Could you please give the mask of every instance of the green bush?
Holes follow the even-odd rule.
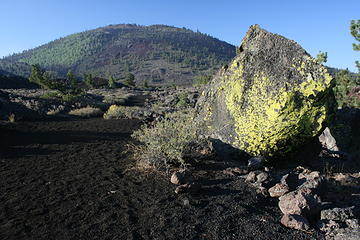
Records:
[[[192,108],[187,110],[179,111],[167,114],[163,120],[158,122],[152,127],[143,126],[143,127],[132,134],[132,137],[143,143],[143,147],[141,150],[141,155],[154,166],[164,166],[167,168],[169,163],[181,164],[183,166],[187,164],[186,160],[184,157],[188,148],[189,144],[201,141],[202,130],[195,121],[195,112]]]
[[[360,107],[360,103],[356,97],[350,95],[350,91],[357,85],[356,81],[356,77],[352,75],[351,74],[348,70],[342,70],[337,73],[335,77],[336,85],[334,89],[334,91],[337,103],[339,107],[354,107],[358,108]]]
[[[107,111],[103,116],[104,119],[118,119],[127,118],[129,119],[136,118],[137,113],[139,113],[140,109],[139,107],[133,107],[123,106],[111,105]]]

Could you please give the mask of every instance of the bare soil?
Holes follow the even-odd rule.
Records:
[[[199,193],[194,195],[188,194],[178,195],[174,193],[175,186],[171,184],[166,174],[141,171],[131,168],[134,164],[131,154],[126,152],[126,144],[132,142],[129,134],[141,124],[134,120],[123,120],[83,119],[81,120],[51,120],[0,125],[1,140],[0,159],[0,239],[159,239],[274,239],[324,239],[319,233],[305,233],[284,228],[279,222],[281,215],[276,199],[265,198],[259,195],[241,179],[225,175],[215,165],[205,164],[197,168],[195,176],[202,187]]]

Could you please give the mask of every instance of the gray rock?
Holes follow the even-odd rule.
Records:
[[[323,131],[319,137],[319,140],[322,145],[323,148],[330,152],[338,152],[339,150],[339,149],[337,145],[336,140],[331,133],[330,129],[327,126],[324,131]],[[339,154],[333,153],[335,154],[330,154],[334,157],[339,157]]]
[[[288,215],[294,214],[298,215],[301,215],[305,217],[312,217],[318,213],[320,209],[320,198],[316,195],[312,194],[310,190],[308,189],[299,189],[299,190],[288,193],[284,195],[279,198],[279,204],[278,204],[283,214]]]
[[[346,219],[345,222],[346,224],[349,228],[358,229],[360,228],[360,223],[359,219]]]
[[[285,226],[293,229],[306,231],[310,229],[310,226],[308,220],[304,217],[300,215],[290,214],[292,215],[283,215],[283,217],[281,219],[281,223]]]
[[[177,185],[182,185],[184,184],[191,183],[193,180],[192,174],[189,171],[185,170],[181,170],[174,172],[171,177],[170,182]]]
[[[255,156],[257,157],[253,157],[248,160],[248,167],[249,171],[251,171],[258,170],[263,168],[263,164],[265,160],[265,158],[261,156]]]
[[[320,216],[321,216],[321,220],[333,220],[337,221],[344,222],[348,219],[355,218],[354,213],[353,211],[354,207],[350,207],[348,208],[335,208],[324,210],[322,210]]]
[[[268,190],[270,196],[273,197],[280,197],[289,192],[289,189],[287,185],[280,183],[279,183],[275,185]]]
[[[300,189],[304,188],[309,189],[313,192],[315,193],[319,193],[323,192],[324,188],[324,179],[325,178],[321,177],[322,178],[310,179],[306,181],[297,188]]]
[[[245,182],[249,182],[252,183],[256,182],[256,178],[257,174],[255,171],[253,171],[251,172],[246,175]]]
[[[339,229],[334,235],[333,240],[359,240],[360,238],[360,230],[358,229],[344,228],[346,229]]]
[[[242,151],[248,153],[252,156],[261,156],[270,157],[283,156],[295,149],[323,130],[321,126],[328,114],[333,112],[335,103],[332,93],[332,78],[327,72],[326,68],[319,64],[297,43],[279,35],[268,32],[257,25],[252,25],[248,31],[242,42],[237,55],[229,64],[221,69],[201,95],[196,107],[199,113],[199,117],[207,128],[211,137]]]
[[[270,176],[268,173],[264,172],[260,172],[260,173],[256,175],[256,183],[261,184],[268,180]]]
[[[194,183],[189,183],[181,185],[180,185],[175,189],[175,193],[177,194],[188,193],[197,193],[201,188],[201,186],[197,183],[192,182]]]

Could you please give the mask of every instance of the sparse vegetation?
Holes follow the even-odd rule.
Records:
[[[205,85],[209,83],[211,81],[212,77],[211,75],[201,75],[197,76],[194,78],[193,85],[196,86]]]
[[[129,86],[133,87],[137,84],[135,82],[135,78],[134,74],[130,73],[128,73],[125,81],[125,84]]]
[[[317,55],[315,59],[318,63],[323,64],[327,62],[327,56],[328,58],[327,53],[328,52],[322,52],[320,51]]]
[[[138,107],[131,107],[125,106],[111,105],[105,114],[103,115],[104,119],[116,119],[127,118],[129,119],[136,118],[136,116],[135,114],[139,112],[140,108]]]
[[[186,109],[186,110],[169,113],[163,120],[158,122],[152,127],[143,126],[142,128],[134,132],[132,136],[143,144],[143,148],[141,150],[143,158],[151,164],[157,167],[167,167],[171,163],[179,164],[185,166],[187,163],[184,157],[185,151],[189,144],[200,141],[201,138],[202,128],[195,123],[195,113],[194,109]]]
[[[74,109],[69,112],[69,115],[72,115],[82,117],[98,117],[103,115],[103,111],[101,109],[89,106],[86,107],[78,109]]]
[[[116,87],[116,85],[114,77],[111,75],[109,75],[108,82],[108,87],[112,89]]]

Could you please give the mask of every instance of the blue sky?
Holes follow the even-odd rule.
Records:
[[[348,68],[355,71],[354,60],[360,60],[360,53],[352,50],[353,37],[349,33],[350,19],[360,19],[360,0],[354,0],[286,0],[254,0],[250,1],[232,0],[225,1],[215,0],[183,0],[179,1],[163,0],[52,0],[0,0],[0,57],[38,46],[53,40],[73,33],[111,24],[124,23],[134,23],[143,25],[164,24],[198,30],[238,46],[249,26],[257,23],[269,31],[277,33],[294,40],[301,44],[314,57],[320,50],[328,52],[328,65],[340,68]]]

